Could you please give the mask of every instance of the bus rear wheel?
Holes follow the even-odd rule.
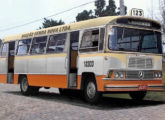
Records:
[[[97,86],[95,80],[94,80],[90,78],[90,80],[88,77],[89,81],[88,79],[85,85],[84,92],[84,97],[85,101],[86,101],[92,104],[97,104],[99,101],[102,95],[101,93],[97,91]]]
[[[66,89],[60,88],[59,89],[59,93],[62,95],[68,95],[68,91]]]
[[[143,100],[146,95],[147,92],[145,91],[137,91],[135,92],[131,92],[129,93],[130,97],[134,100]]]
[[[26,76],[21,76],[20,80],[21,79],[20,85],[21,93],[24,95],[28,95],[26,96],[31,95],[37,95],[39,92],[39,87],[35,87],[29,86],[28,80]]]

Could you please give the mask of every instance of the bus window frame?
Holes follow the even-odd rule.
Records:
[[[31,47],[33,38],[27,38],[25,39],[21,39],[17,41],[15,41],[16,43],[16,47],[15,56],[28,56],[30,52]],[[18,49],[20,40],[21,41],[26,40],[29,39],[31,40],[29,49],[27,53],[26,54],[22,54],[23,55],[19,54],[21,55],[18,55]]]
[[[104,34],[103,43],[102,50],[100,50],[100,44],[101,40],[100,42],[101,34],[99,35],[99,44],[98,42],[99,46],[98,45],[99,49],[98,52],[104,51],[105,49],[105,45],[106,39],[107,31],[106,27],[100,27],[99,30],[100,28],[100,33],[101,33],[101,29],[104,29]]]
[[[103,25],[105,26],[101,26],[89,28],[80,30],[79,41],[78,53],[80,54],[84,54],[97,53],[101,53],[105,51],[106,49],[105,50],[106,46],[107,32],[107,25]],[[82,38],[84,33],[84,32],[89,31],[95,30],[98,29],[99,31],[99,36],[98,45],[97,49],[98,47],[97,51],[87,51],[89,52],[85,51],[82,52],[80,47],[81,47]],[[104,49],[100,50],[100,39],[101,33],[100,35],[101,29],[104,29],[104,35],[103,44],[103,48]],[[86,49],[90,49],[88,48],[83,48]]]
[[[5,42],[1,44],[0,55],[1,58],[7,58],[8,57],[8,53],[7,55],[8,51],[9,47],[8,49],[9,45],[9,42]],[[2,52],[4,44],[7,44],[7,51],[5,56],[2,56]]]
[[[29,50],[29,54],[26,55],[32,55],[30,56],[37,55],[42,55],[46,54],[47,45],[48,39],[50,35],[45,35],[41,36],[35,36],[32,38]],[[33,54],[31,53],[32,51],[31,52],[33,43],[34,38],[39,38],[40,37],[48,37],[46,39],[46,43],[44,52],[43,53],[35,54],[37,53]]]
[[[126,25],[121,24],[123,25],[118,24],[116,25],[109,25],[111,24],[107,25],[107,30],[108,28],[107,32],[108,30],[107,34],[106,49],[107,52],[113,52],[128,53],[141,53],[143,52],[138,52],[124,51],[115,51],[110,49],[109,46],[109,32],[111,28],[115,27],[128,28],[132,29],[145,30],[157,32],[160,32],[161,34],[161,30],[157,29],[152,29],[139,26],[138,28],[138,26]],[[156,54],[154,53],[143,53],[146,54]],[[157,55],[159,55],[158,53]]]
[[[50,34],[48,36],[47,43],[46,47],[45,54],[60,54],[68,52],[64,50],[67,48],[66,47],[66,43],[68,39],[68,36],[69,32],[60,32],[62,33]],[[49,41],[51,36],[56,36],[61,34],[66,34],[66,37],[64,45],[63,52],[55,52],[49,53],[47,52],[49,44]]]

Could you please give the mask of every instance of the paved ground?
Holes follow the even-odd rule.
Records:
[[[35,97],[34,96],[26,97],[27,96],[22,96],[19,91],[19,86],[15,85],[6,85],[0,84],[0,120],[165,120],[165,103],[162,102],[145,100],[140,102],[136,102],[131,100],[126,99],[108,98],[103,98],[102,102],[98,105],[96,106],[87,104],[80,99],[78,98],[68,97],[59,95],[57,90],[55,89],[56,93],[52,93],[53,89],[49,92],[43,90],[42,89],[40,95]]]

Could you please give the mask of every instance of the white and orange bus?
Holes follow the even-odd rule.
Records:
[[[159,91],[163,90],[162,77],[162,53],[161,30],[161,25],[157,22],[153,20],[144,18],[127,16],[110,16],[108,17],[103,17],[90,20],[58,26],[34,31],[16,35],[5,37],[2,42],[0,56],[0,83],[19,84],[21,91],[24,95],[28,95],[38,93],[40,87],[54,87],[59,89],[62,94],[69,90],[80,90],[84,96],[85,100],[91,103],[96,103],[103,93],[120,92],[128,92],[133,99],[143,99],[147,91]]]

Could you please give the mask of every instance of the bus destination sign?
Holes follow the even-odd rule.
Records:
[[[134,8],[130,10],[132,11],[130,12],[131,16],[144,17],[144,11],[141,9]]]

